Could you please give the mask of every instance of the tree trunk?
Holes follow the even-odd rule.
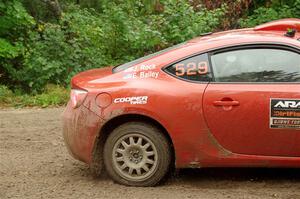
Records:
[[[62,14],[62,11],[59,3],[58,0],[42,0],[47,6],[49,9],[53,14],[56,19],[59,20]],[[76,0],[78,1],[80,0]]]

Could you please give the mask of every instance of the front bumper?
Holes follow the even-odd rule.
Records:
[[[91,111],[83,105],[75,109],[72,108],[70,100],[63,114],[63,136],[67,147],[70,153],[73,157],[86,163],[91,164],[92,160],[92,154],[95,140],[99,133],[101,127],[104,121],[97,115]]]

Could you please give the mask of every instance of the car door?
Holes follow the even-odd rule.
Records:
[[[273,156],[291,156],[296,157],[300,156],[300,55],[298,51],[289,47],[267,46],[249,46],[245,47],[234,48],[217,51],[211,54],[211,63],[214,76],[214,81],[209,84],[205,92],[203,101],[204,113],[207,124],[211,132],[220,144],[226,149],[239,154]]]

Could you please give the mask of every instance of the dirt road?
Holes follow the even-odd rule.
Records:
[[[164,184],[158,187],[150,188],[139,188],[127,187],[115,184],[108,177],[94,178],[86,165],[71,158],[67,152],[62,137],[60,116],[63,110],[61,107],[57,109],[46,109],[0,110],[0,198],[95,198],[118,198],[143,199],[168,198],[172,199],[199,198],[207,199],[224,198],[300,198],[300,169],[220,169],[182,170]]]

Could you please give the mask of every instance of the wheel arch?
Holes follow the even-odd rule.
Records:
[[[98,135],[95,140],[92,153],[92,159],[91,168],[93,173],[98,176],[101,175],[103,167],[103,147],[106,140],[109,135],[114,129],[123,124],[131,121],[142,122],[150,124],[156,126],[163,134],[167,139],[170,145],[172,155],[171,164],[171,169],[172,171],[175,167],[175,147],[174,147],[172,139],[169,133],[163,125],[159,122],[151,117],[145,115],[132,113],[127,113],[129,114],[125,114],[119,115],[110,119],[104,123],[102,127],[100,129]]]

